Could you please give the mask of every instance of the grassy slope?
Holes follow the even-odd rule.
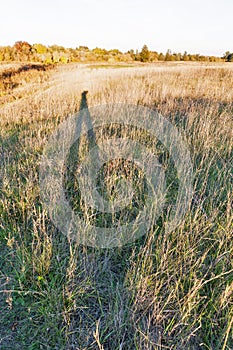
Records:
[[[233,303],[232,192],[233,74],[232,65],[186,65],[180,66],[159,64],[152,67],[93,70],[84,67],[66,66],[50,72],[34,72],[23,85],[18,85],[2,93],[0,112],[0,155],[1,159],[0,180],[0,239],[1,245],[0,306],[2,311],[0,349],[177,349],[233,349],[232,331]],[[192,155],[195,173],[194,184],[195,193],[192,205],[183,224],[168,236],[159,228],[131,245],[112,250],[104,250],[78,246],[70,242],[54,227],[40,202],[38,180],[38,165],[43,148],[50,133],[66,116],[79,110],[80,94],[84,89],[89,89],[89,106],[111,102],[123,102],[143,105],[155,108],[174,123],[186,136]],[[12,94],[18,97],[12,100]]]

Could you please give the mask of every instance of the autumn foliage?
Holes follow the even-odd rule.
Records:
[[[150,51],[146,45],[143,46],[140,52],[137,50],[135,51],[131,49],[124,53],[116,49],[108,50],[101,48],[90,49],[86,46],[81,46],[74,48],[67,48],[58,45],[46,46],[40,43],[32,44],[32,45],[25,41],[18,41],[12,46],[0,46],[0,61],[9,62],[13,61],[22,62],[35,62],[47,64],[58,63],[81,62],[107,62],[111,63],[124,62],[132,62],[136,61],[141,62],[172,61],[203,61],[208,62],[231,61],[233,60],[232,55],[229,51],[222,57],[210,56],[206,56],[198,54],[189,54],[185,51],[184,53],[173,53],[169,49],[165,54],[157,51]]]

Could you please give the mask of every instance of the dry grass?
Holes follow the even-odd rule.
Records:
[[[91,69],[83,65],[61,66],[52,72],[40,72],[42,81],[25,84],[19,98],[13,101],[11,97],[12,91],[4,95],[0,109],[0,157],[1,161],[0,178],[0,237],[2,257],[0,265],[1,275],[0,306],[2,310],[0,349],[102,349],[106,350],[135,349],[188,349],[229,350],[233,348],[232,322],[233,318],[232,176],[233,112],[233,66],[229,64],[176,64],[172,63],[129,68],[107,69]],[[182,225],[168,235],[164,235],[161,216],[159,225],[138,241],[121,248],[105,250],[81,246],[71,242],[54,227],[41,203],[38,179],[38,170],[41,154],[51,132],[68,116],[79,110],[82,90],[89,90],[89,106],[118,102],[144,105],[157,110],[172,122],[186,138],[191,154],[194,167],[194,194],[193,201]],[[13,88],[16,96],[22,86]]]
[[[52,65],[46,65],[40,64],[30,63],[28,64],[5,64],[0,65],[0,106],[13,101],[17,100],[35,93],[37,90],[42,88],[42,84],[49,80],[49,76],[48,72],[52,67]]]

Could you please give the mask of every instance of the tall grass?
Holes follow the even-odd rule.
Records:
[[[5,98],[0,109],[0,216],[1,272],[0,304],[1,310],[0,349],[102,349],[106,350],[135,349],[188,349],[229,350],[233,348],[233,249],[232,245],[233,217],[232,209],[233,71],[231,64],[213,65],[174,65],[159,64],[154,66],[138,68],[101,69],[95,70],[82,66],[69,65],[50,72],[46,83],[42,80],[36,84],[32,94],[31,86],[26,84],[17,100]],[[175,125],[186,139],[190,150],[194,169],[194,193],[192,202],[183,223],[169,234],[165,234],[162,228],[165,217],[161,216],[159,225],[152,228],[145,236],[130,244],[114,249],[101,249],[81,246],[69,240],[54,226],[41,202],[38,175],[40,159],[49,136],[63,120],[79,110],[81,91],[89,89],[88,100],[89,107],[108,103],[127,103],[146,106],[155,109]],[[16,95],[18,87],[14,87]]]

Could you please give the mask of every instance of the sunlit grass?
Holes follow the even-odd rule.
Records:
[[[1,309],[0,344],[1,349],[103,349],[107,350],[128,349],[190,349],[229,350],[233,348],[233,298],[232,198],[233,144],[233,70],[231,64],[193,65],[159,64],[152,67],[141,67],[93,70],[81,65],[61,66],[54,71],[44,73],[49,80],[37,82],[32,94],[30,81],[21,90],[22,97],[14,101],[5,94],[0,111],[0,212],[1,272],[0,305]],[[50,135],[63,120],[79,110],[81,91],[88,89],[88,106],[110,103],[126,103],[145,106],[155,109],[172,122],[186,139],[191,154],[194,170],[194,194],[192,203],[183,223],[169,234],[164,234],[163,225],[166,215],[160,217],[158,225],[154,227],[142,238],[123,247],[108,250],[79,246],[69,241],[53,224],[41,203],[39,185],[39,165],[44,146]],[[116,179],[113,175],[102,190],[107,197],[116,195],[110,190]],[[164,166],[172,167],[163,160]],[[19,94],[15,86],[14,94]],[[70,187],[71,195],[75,188]],[[170,181],[174,181],[172,173]]]

